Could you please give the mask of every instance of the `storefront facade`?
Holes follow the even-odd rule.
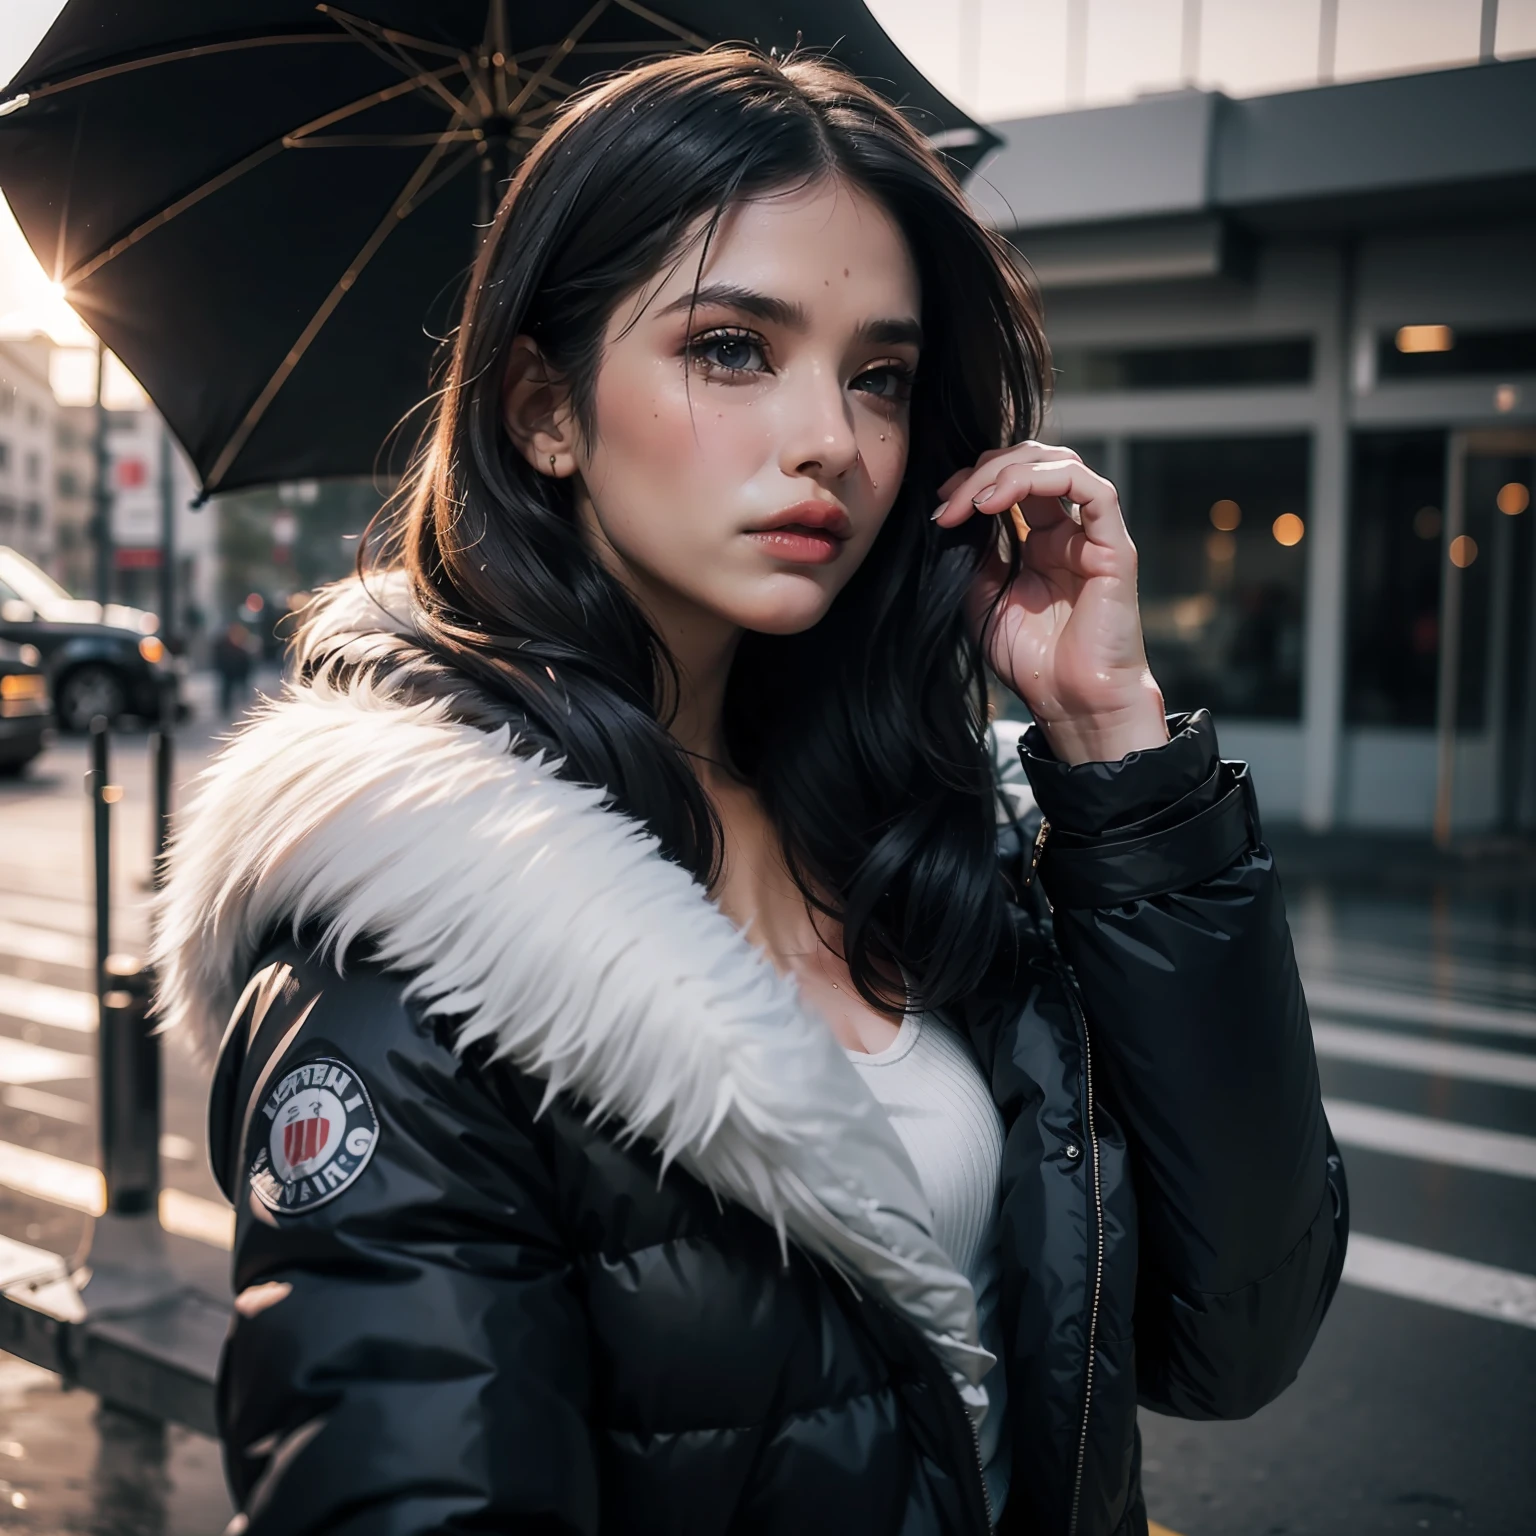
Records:
[[[1173,708],[1204,702],[1220,714],[1224,749],[1253,761],[1268,814],[1320,830],[1345,826],[1462,835],[1536,828],[1536,456],[1536,60],[1235,101],[1196,91],[1109,108],[994,125],[1006,141],[971,182],[971,193],[1037,271],[1058,374],[1048,429],[1117,481],[1138,546],[1149,652]]]

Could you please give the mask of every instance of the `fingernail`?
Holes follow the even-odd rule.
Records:
[[[980,508],[981,503],[989,499],[997,491],[997,486],[994,484],[985,488],[974,497],[972,503],[973,507]]]
[[[930,521],[936,521],[943,515],[947,508],[949,502],[945,502],[939,506],[935,512],[930,515]]]

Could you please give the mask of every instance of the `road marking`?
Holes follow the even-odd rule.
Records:
[[[9,1143],[0,1142],[0,1186],[95,1217],[105,1210],[105,1186],[99,1169]],[[217,1247],[233,1248],[234,1212],[226,1205],[174,1189],[163,1189],[159,1198],[159,1219],[167,1231]]]
[[[1324,1106],[1336,1138],[1342,1145],[1360,1147],[1406,1157],[1536,1180],[1536,1138],[1399,1112],[1357,1102],[1327,1099]]]
[[[1536,1013],[1460,1002],[1453,1000],[1319,980],[1303,983],[1309,1005],[1357,1016],[1474,1031],[1536,1038]]]
[[[1536,1328],[1536,1277],[1358,1233],[1351,1233],[1342,1279],[1356,1286],[1530,1328]]]
[[[90,940],[79,935],[17,922],[0,917],[0,954],[65,966],[87,969],[94,967],[94,945]]]
[[[10,1107],[29,1113],[42,1115],[76,1124],[89,1124],[94,1116],[88,1104],[56,1094],[23,1086],[9,1086],[0,1093],[0,1101]]]
[[[1410,1037],[1378,1030],[1320,1022],[1313,1024],[1313,1036],[1318,1055],[1405,1070],[1524,1088],[1536,1088],[1536,1055],[1527,1055]]]
[[[0,1084],[24,1084],[91,1077],[95,1069],[94,1059],[87,1055],[63,1052],[17,1040],[0,1034]]]
[[[53,1027],[93,1034],[97,1028],[97,1004],[94,994],[0,974],[0,1014]]]

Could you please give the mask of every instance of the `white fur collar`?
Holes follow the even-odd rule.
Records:
[[[321,921],[334,952],[366,934],[385,965],[409,975],[408,993],[424,1014],[466,1019],[459,1046],[486,1039],[523,1071],[613,1123],[629,1138],[644,1137],[720,1196],[740,1203],[903,1313],[927,1336],[978,1420],[987,1400],[979,1383],[992,1357],[979,1346],[972,1288],[932,1239],[932,1215],[901,1142],[824,1023],[802,1008],[793,989],[638,825],[605,806],[601,793],[557,779],[548,762],[514,755],[508,731],[491,734],[451,721],[443,704],[406,704],[370,682],[335,683],[324,676],[270,704],[222,752],[181,821],[159,914],[155,952],[165,1024],[194,1031],[205,1050],[215,1049],[263,938],[279,924]]]

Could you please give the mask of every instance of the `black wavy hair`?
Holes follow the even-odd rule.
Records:
[[[429,427],[385,537],[365,542],[360,571],[404,564],[419,645],[452,679],[522,724],[523,740],[563,758],[563,775],[606,789],[614,806],[648,826],[664,852],[709,888],[720,872],[720,830],[706,794],[667,725],[677,680],[675,665],[634,601],[595,556],[578,526],[571,483],[538,474],[510,442],[502,421],[502,379],[512,339],[526,333],[570,383],[578,419],[589,433],[604,331],[619,302],[698,242],[702,248],[734,201],[837,176],[883,204],[905,236],[920,274],[924,351],[912,393],[909,467],[892,512],[865,561],[818,624],[797,636],[745,635],[729,677],[724,722],[732,769],[755,787],[806,902],[840,926],[844,954],[861,996],[886,1013],[965,997],[999,951],[1008,923],[999,874],[983,661],[964,620],[964,597],[999,527],[990,517],[941,531],[929,521],[939,483],[983,452],[1037,431],[1049,368],[1036,295],[1003,241],[976,221],[946,166],[896,108],[829,61],[726,48],[644,64],[611,77],[571,102],[527,156],[500,207],[476,263]]]

